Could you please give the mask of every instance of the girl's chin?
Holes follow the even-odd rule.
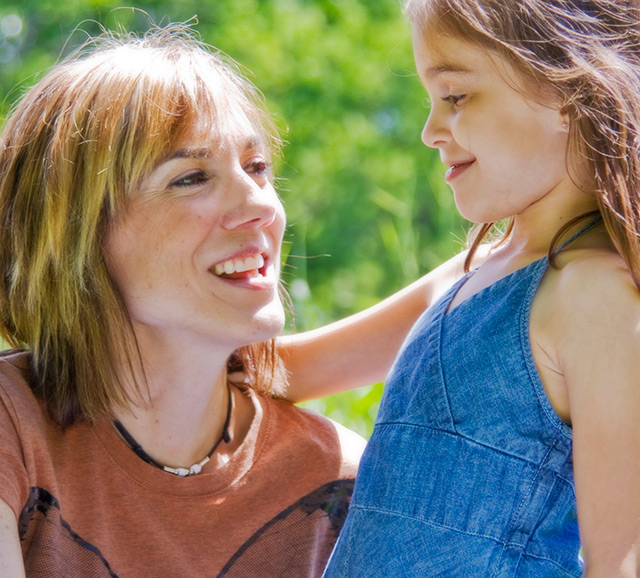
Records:
[[[458,211],[463,218],[472,223],[476,224],[495,223],[508,218],[513,215],[508,214],[504,214],[504,211],[498,211],[496,207],[480,207],[476,205],[459,202],[457,198],[455,200]]]

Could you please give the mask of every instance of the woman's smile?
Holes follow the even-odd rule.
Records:
[[[264,251],[256,254],[237,255],[217,263],[209,269],[218,278],[232,283],[233,286],[258,290],[272,289],[277,286],[279,277],[278,273],[278,269],[268,251]]]

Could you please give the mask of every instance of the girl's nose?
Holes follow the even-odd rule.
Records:
[[[230,207],[222,217],[222,227],[226,229],[251,228],[256,229],[269,226],[278,218],[284,214],[284,209],[270,181],[264,184],[256,182],[249,174],[243,173],[234,178],[234,183],[229,191],[231,199]]]
[[[421,134],[422,143],[431,148],[438,148],[446,144],[451,141],[451,135],[449,127],[443,120],[440,115],[435,112],[433,106]]]

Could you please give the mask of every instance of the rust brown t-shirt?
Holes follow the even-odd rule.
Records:
[[[143,462],[119,437],[109,420],[78,424],[62,431],[50,421],[27,384],[28,362],[25,353],[13,353],[0,356],[0,497],[12,507],[18,520],[27,577],[99,578],[104,577],[267,577],[299,578],[320,576],[345,518],[364,441],[354,433],[314,413],[249,392],[256,413],[248,434],[225,467],[182,479]]]

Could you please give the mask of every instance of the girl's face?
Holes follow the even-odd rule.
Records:
[[[503,58],[457,38],[442,35],[427,45],[423,40],[423,31],[414,27],[414,52],[418,73],[430,97],[431,110],[422,134],[422,140],[427,146],[439,149],[442,161],[449,167],[445,179],[453,189],[456,205],[463,216],[473,222],[493,222],[522,213],[557,189],[574,188],[568,175],[566,161],[568,126],[557,102],[542,105],[525,97],[524,86],[512,65]]]
[[[271,182],[268,151],[248,121],[238,117],[222,148],[219,141],[194,127],[174,148],[172,153],[155,167],[142,182],[119,217],[112,224],[105,240],[105,252],[109,269],[131,317],[139,343],[155,342],[185,346],[196,343],[219,348],[228,354],[239,346],[271,338],[283,327],[284,315],[278,292],[281,243],[285,225],[284,211]]]

